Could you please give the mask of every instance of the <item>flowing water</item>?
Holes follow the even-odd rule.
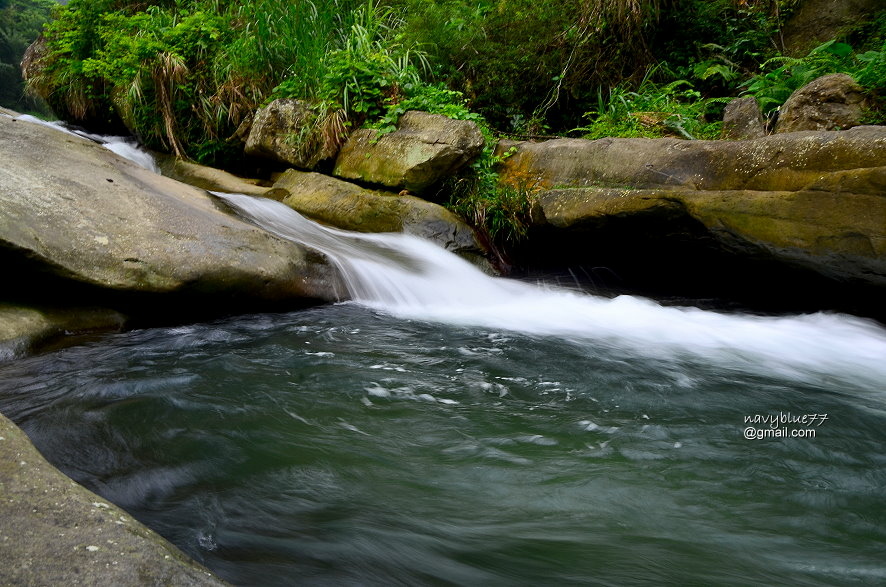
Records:
[[[268,229],[325,251],[340,265],[355,300],[293,313],[244,316],[208,323],[107,335],[74,347],[0,365],[0,410],[21,425],[47,457],[67,474],[127,510],[232,583],[246,585],[561,585],[565,584],[794,585],[884,584],[886,575],[886,329],[874,322],[838,315],[771,317],[711,312],[624,296],[611,299],[485,276],[467,263],[421,240],[401,235],[359,235],[321,228],[277,203],[227,195],[225,201]]]

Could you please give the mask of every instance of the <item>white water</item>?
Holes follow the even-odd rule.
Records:
[[[467,262],[429,242],[404,234],[360,234],[321,227],[279,202],[233,194],[216,194],[263,228],[326,253],[341,268],[354,302],[401,318],[494,328],[597,344],[639,356],[671,360],[703,360],[723,369],[780,376],[825,385],[830,378],[881,391],[886,381],[886,329],[872,321],[836,314],[771,317],[719,313],[688,307],[665,307],[643,298],[622,296],[612,299],[487,276]]]

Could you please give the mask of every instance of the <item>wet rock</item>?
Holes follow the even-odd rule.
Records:
[[[451,251],[474,260],[485,257],[485,249],[477,239],[473,230],[454,214],[441,206],[410,195],[400,195],[389,192],[365,189],[349,182],[316,173],[289,170],[280,177],[269,195],[314,220],[343,229],[364,232],[403,232],[430,240]]]
[[[72,289],[78,284],[105,295],[178,293],[203,302],[211,300],[233,310],[239,304],[266,301],[338,299],[339,275],[322,255],[274,236],[227,213],[213,198],[203,191],[146,170],[85,139],[38,125],[0,117],[0,258],[3,262],[6,292],[22,287],[35,292],[34,283],[50,283]]]
[[[163,175],[193,186],[207,190],[230,193],[238,193],[256,196],[263,196],[270,188],[262,185],[260,180],[240,177],[222,170],[197,164],[174,156],[157,154],[155,159]]]
[[[123,511],[66,477],[43,458],[24,433],[0,414],[0,559],[0,585],[155,585],[216,586],[225,584],[204,568],[191,561],[171,544]]]
[[[419,195],[445,178],[455,173],[464,165],[479,155],[485,142],[481,132],[475,123],[417,111],[409,111],[401,117],[396,131],[379,137],[376,130],[362,129],[354,132],[343,147],[337,158],[333,174],[344,179],[385,186],[399,190],[405,189]]]
[[[94,308],[34,308],[14,304],[0,303],[0,361],[16,358],[29,352],[45,341],[67,334],[122,329],[126,321],[126,317],[120,313],[110,309]]]

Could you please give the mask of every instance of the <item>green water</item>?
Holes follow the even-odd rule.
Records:
[[[615,343],[398,319],[354,305],[336,305],[290,314],[249,316],[202,325],[135,331],[0,366],[0,410],[20,424],[49,459],[77,481],[123,507],[230,582],[241,585],[622,585],[883,584],[886,580],[886,389],[855,383],[848,373],[797,378],[701,358],[687,340],[684,353],[654,359]],[[827,421],[787,427],[815,429],[815,438],[744,439],[745,415],[827,414]]]

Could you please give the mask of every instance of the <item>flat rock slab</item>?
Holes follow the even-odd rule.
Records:
[[[139,585],[214,586],[226,584],[192,561],[172,545],[123,511],[69,479],[46,461],[21,430],[0,414],[0,584],[30,586],[67,585]]]

